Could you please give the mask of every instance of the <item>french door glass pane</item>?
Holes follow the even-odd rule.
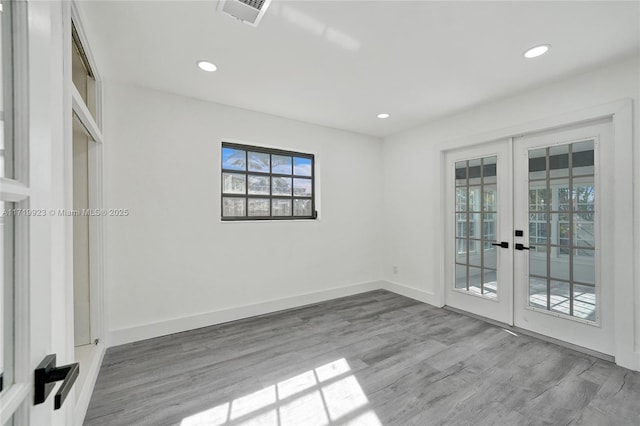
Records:
[[[459,187],[461,188],[456,188],[456,211],[461,212],[459,211],[465,212],[467,209],[466,204],[467,206],[467,188],[465,187]]]
[[[497,256],[495,248],[492,244],[496,241],[498,225],[497,168],[497,156],[493,156],[459,162],[455,164],[455,253],[456,264],[455,269],[455,288],[494,298],[497,296],[498,287],[496,278]]]
[[[594,174],[594,143],[593,139],[588,141],[580,142],[572,144],[572,170],[573,176],[580,176],[585,175],[589,176]]]
[[[469,267],[469,290],[475,293],[482,294],[482,269],[478,267]]]
[[[549,148],[549,173],[551,178],[567,177],[569,174],[569,151],[568,153],[569,145],[557,145]]]
[[[497,157],[493,156],[494,157],[488,157],[483,159],[483,170],[482,177],[484,185],[495,184],[497,180]]]
[[[455,172],[456,186],[466,186],[467,184],[467,180],[466,176],[467,172],[467,163],[468,162],[465,161],[461,162],[457,162],[455,165]]]
[[[455,271],[455,288],[460,289],[466,289],[467,287],[467,269],[466,265],[456,264]]]
[[[550,310],[552,311],[559,312],[564,314],[569,315],[572,308],[571,306],[570,293],[570,283],[566,281],[562,281],[550,280]]]
[[[488,297],[493,298],[497,297],[497,271],[495,270],[485,268],[483,271],[483,287],[484,295]]]
[[[574,316],[584,319],[595,321],[595,307],[596,301],[595,286],[589,285],[574,284],[573,288],[574,310]]]
[[[529,243],[531,247],[529,255],[529,306],[589,320],[595,321],[597,309],[596,286],[596,215],[595,211],[596,191],[594,172],[594,141],[589,140],[568,144],[558,145],[529,151]]]
[[[531,180],[546,179],[546,172],[547,168],[546,159],[546,149],[538,149],[534,150],[529,150],[529,179]]]

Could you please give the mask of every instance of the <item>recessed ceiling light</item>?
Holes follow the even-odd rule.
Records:
[[[389,118],[390,116],[390,114],[386,113],[381,113],[377,115],[377,118],[384,119]]]
[[[545,45],[541,45],[533,47],[529,49],[524,53],[524,57],[530,59],[530,58],[534,58],[540,56],[544,54],[549,50],[551,46],[547,44],[543,44]]]
[[[198,61],[197,64],[199,68],[205,71],[209,72],[213,72],[217,70],[217,66],[214,64],[210,62],[206,61]]]

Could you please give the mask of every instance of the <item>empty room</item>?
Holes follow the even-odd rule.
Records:
[[[0,0],[0,237],[0,425],[175,426],[221,426],[640,425],[640,1],[162,0]]]

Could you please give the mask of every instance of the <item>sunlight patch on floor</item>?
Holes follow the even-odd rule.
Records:
[[[369,401],[354,375],[346,359],[342,358],[251,393],[182,419],[181,426],[214,426],[233,425],[254,426],[258,425],[281,426],[323,426],[327,425],[382,426],[374,411],[369,408]]]

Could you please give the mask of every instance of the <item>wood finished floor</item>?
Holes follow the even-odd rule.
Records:
[[[514,336],[493,325],[384,291],[376,291],[309,306],[111,348],[105,356],[85,420],[85,425],[292,425],[296,426],[319,425],[490,425],[550,424],[557,425],[640,425],[640,374],[595,358],[524,335]]]

